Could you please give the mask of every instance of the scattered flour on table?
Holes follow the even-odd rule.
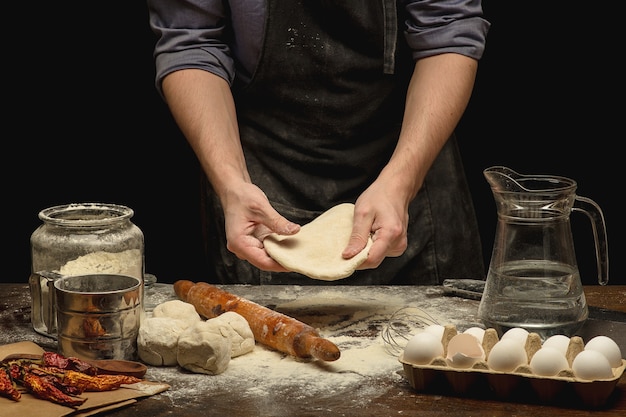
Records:
[[[332,396],[359,386],[363,389],[367,389],[367,380],[385,378],[398,383],[404,378],[399,372],[403,369],[397,358],[389,354],[379,340],[368,346],[355,346],[355,342],[344,337],[335,338],[329,337],[342,351],[341,358],[333,362],[298,359],[269,349],[261,345],[257,344],[252,352],[232,359],[224,373],[215,376],[187,373],[178,369],[179,374],[174,381],[168,381],[174,368],[150,368],[148,376],[149,380],[169,383],[173,388],[162,394],[170,397],[175,405],[183,405],[191,399],[205,395],[215,394],[221,389],[240,393],[241,396],[254,397],[262,397],[272,393],[287,391],[291,397]],[[342,344],[347,341],[352,346],[347,349],[341,349]]]
[[[336,344],[341,351],[341,356],[337,361],[329,362],[296,358],[271,349],[257,343],[253,351],[232,359],[224,373],[217,375],[192,374],[177,367],[150,367],[147,376],[151,380],[170,384],[172,388],[161,394],[169,397],[173,405],[182,406],[196,398],[228,392],[238,392],[243,397],[261,397],[283,392],[292,398],[307,397],[331,397],[340,396],[342,392],[369,392],[380,389],[381,384],[398,384],[405,379],[402,365],[398,359],[399,351],[390,351],[388,343],[382,338],[382,331],[392,315],[404,306],[402,298],[373,296],[369,299],[338,295],[337,291],[320,292],[315,295],[292,300],[293,296],[277,306],[277,310],[319,329],[320,335]],[[437,297],[427,297],[416,306],[416,310],[422,309],[440,324],[455,324],[468,316],[462,311],[455,311],[459,321],[444,316],[449,309],[448,302]],[[409,332],[415,332],[424,325],[407,323]],[[168,300],[167,294],[157,301],[153,300],[156,304]],[[279,299],[280,294],[272,294]]]

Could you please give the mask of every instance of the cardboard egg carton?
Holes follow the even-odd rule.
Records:
[[[444,355],[435,358],[427,365],[418,365],[406,362],[401,352],[399,359],[403,366],[405,374],[411,386],[416,390],[422,392],[451,393],[457,395],[527,402],[554,403],[562,401],[571,406],[573,401],[584,407],[598,407],[606,404],[626,368],[626,360],[622,359],[622,365],[613,369],[613,377],[609,379],[595,380],[578,379],[571,368],[573,360],[584,348],[583,339],[577,336],[571,337],[566,356],[570,367],[551,377],[535,375],[528,364],[533,356],[541,347],[542,343],[538,333],[529,333],[525,346],[528,359],[528,363],[519,366],[511,372],[503,372],[492,370],[487,363],[491,348],[500,340],[495,329],[486,329],[482,344],[486,359],[478,361],[470,368],[457,368],[450,366],[445,358],[447,353],[447,345],[451,338],[457,334],[456,326],[446,324],[442,340]]]

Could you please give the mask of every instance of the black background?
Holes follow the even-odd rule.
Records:
[[[12,11],[4,51],[3,218],[4,265],[0,282],[26,282],[30,271],[30,234],[39,226],[38,211],[49,206],[74,202],[100,201],[128,205],[136,211],[133,220],[145,233],[146,271],[155,274],[162,283],[183,279],[212,281],[202,255],[198,196],[199,169],[195,158],[154,88],[152,50],[154,38],[148,27],[146,6],[143,1],[114,0],[109,2],[45,3],[34,9]],[[622,35],[617,33],[617,13],[608,10],[583,8],[569,1],[535,2],[483,0],[485,12],[492,25],[472,100],[457,130],[481,228],[485,261],[489,261],[496,221],[494,199],[481,171],[492,165],[505,165],[523,173],[539,173],[567,176],[578,181],[578,194],[593,199],[603,208],[607,226],[610,256],[610,284],[626,284],[623,241],[624,217],[620,206],[624,178],[622,166],[623,80],[618,60],[623,50]],[[571,218],[579,267],[585,284],[597,283],[595,252],[589,219],[575,212]]]

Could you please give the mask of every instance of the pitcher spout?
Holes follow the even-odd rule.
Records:
[[[494,166],[484,170],[483,173],[490,186],[496,191],[522,192],[526,192],[530,191],[523,186],[518,180],[524,176],[509,168],[504,166]]]

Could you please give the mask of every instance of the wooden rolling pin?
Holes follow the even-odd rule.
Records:
[[[301,358],[309,358],[313,357],[325,361],[334,361],[340,358],[340,351],[337,346],[330,341],[321,337],[314,328],[293,318],[227,292],[207,283],[201,282],[195,283],[185,280],[179,280],[174,283],[174,290],[179,299],[193,305],[198,313],[208,319],[216,317],[225,312],[230,311],[238,313],[248,321],[256,341],[279,351]]]

